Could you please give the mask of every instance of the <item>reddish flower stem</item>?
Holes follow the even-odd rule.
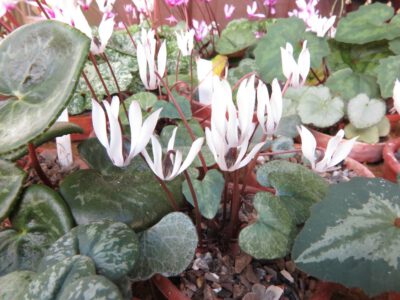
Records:
[[[192,182],[189,175],[186,170],[183,173],[186,180],[188,184],[193,200],[195,210],[196,226],[199,242],[200,248],[203,244],[202,241],[201,222],[201,216],[199,208],[197,196],[194,189]]]
[[[31,167],[35,170],[37,174],[44,184],[51,188],[53,188],[54,187],[50,180],[46,175],[41,167],[36,154],[35,147],[32,143],[29,143],[28,146],[29,156],[29,160]]]
[[[36,0],[35,0],[38,5],[40,9],[43,13],[47,19],[51,19],[50,18],[48,14],[44,8],[41,2],[42,1]]]
[[[230,229],[230,237],[235,240],[236,236],[238,227],[239,216],[239,212],[241,205],[240,197],[239,184],[239,170],[237,170],[232,173],[233,181],[233,190],[232,195],[231,210]]]
[[[93,88],[84,71],[82,71],[82,75],[90,91],[93,98],[98,102],[99,102],[99,100]]]
[[[0,24],[5,28],[8,33],[11,33],[13,31],[11,27],[1,18],[0,19]]]
[[[179,115],[183,122],[185,127],[187,130],[193,142],[194,142],[196,138],[183,113],[182,110],[176,100],[168,86],[160,75],[160,74],[156,72],[155,74],[159,79],[162,84],[165,88],[167,92],[169,97],[173,103],[177,110]],[[202,154],[201,149],[198,154],[201,162],[204,173],[207,173],[207,166],[203,155]]]
[[[137,46],[130,31],[129,30],[125,22],[123,22],[123,24],[125,28],[126,32],[127,30],[128,36],[129,36],[131,41],[135,48],[136,50]]]
[[[89,53],[89,58],[92,62],[98,76],[103,86],[109,100],[111,99],[111,95],[106,85],[103,77],[98,67],[97,61],[93,54],[91,53]]]

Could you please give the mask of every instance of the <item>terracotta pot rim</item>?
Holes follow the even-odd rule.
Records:
[[[400,173],[400,163],[395,156],[395,152],[400,149],[400,138],[396,138],[386,143],[383,152],[383,156],[385,164],[389,168],[390,168],[396,173]]]
[[[382,142],[371,144],[363,142],[356,141],[355,144],[355,145],[366,146],[384,146],[386,142]],[[310,129],[311,132],[324,137],[333,137],[333,135],[326,134],[314,129]]]

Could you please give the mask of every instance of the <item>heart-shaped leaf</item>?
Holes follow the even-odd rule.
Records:
[[[376,68],[376,72],[378,77],[378,83],[381,90],[381,94],[383,98],[388,98],[393,96],[393,92],[394,84],[397,78],[400,78],[400,55],[396,55],[398,56],[393,56],[380,60],[380,65]]]
[[[34,139],[45,131],[56,119],[68,103],[77,83],[89,50],[90,41],[83,33],[64,24],[54,21],[44,21],[21,27],[6,37],[0,45],[0,65],[2,69],[0,76],[0,94],[10,96],[0,107],[0,153],[6,153],[18,149]]]
[[[198,240],[196,230],[190,218],[183,213],[175,212],[167,215],[158,223],[149,229],[141,233],[139,238],[140,244],[140,248],[138,261],[129,276],[134,280],[145,280],[153,276],[154,274],[159,273],[165,276],[173,276],[177,275],[185,270],[192,260],[197,246]]]
[[[181,119],[181,118],[176,107],[175,106],[172,102],[163,101],[159,100],[161,101],[157,101],[153,107],[152,111],[155,111],[161,108],[162,108],[162,110],[160,114],[160,118],[177,119]],[[185,97],[174,94],[174,98],[175,98],[177,103],[182,111],[186,119],[189,120],[192,118],[192,114],[191,110],[190,103]]]
[[[257,210],[258,218],[256,222],[248,226],[241,231],[239,237],[239,244],[242,250],[249,254],[257,259],[272,259],[282,257],[289,253],[293,238],[293,235],[295,227],[292,219],[284,204],[280,201],[279,197],[273,196],[271,193],[261,192],[256,194],[253,201],[255,209]]]
[[[23,299],[26,289],[29,284],[35,277],[36,273],[29,271],[15,271],[4,276],[0,277],[0,299],[5,300],[19,300]]]
[[[347,286],[361,288],[370,295],[374,295],[388,291],[400,291],[398,280],[400,276],[399,239],[400,225],[400,186],[381,179],[353,178],[350,182],[336,184],[331,186],[324,200],[313,207],[311,216],[296,239],[293,250],[297,266],[309,274],[320,278],[324,280],[338,282]]]
[[[295,224],[302,224],[308,218],[311,205],[321,200],[325,195],[329,184],[322,178],[309,169],[301,165],[282,160],[275,160],[261,166],[257,171],[257,180],[262,186],[272,187],[276,190],[276,194],[286,206]]]
[[[113,283],[103,276],[95,276],[96,270],[94,263],[89,257],[82,255],[74,255],[76,256],[66,257],[61,261],[53,265],[39,274],[28,286],[24,299],[29,300],[35,300],[39,299],[43,300],[64,299],[110,299],[122,300],[122,297],[118,289]]]
[[[9,214],[14,206],[17,199],[18,195],[21,191],[23,182],[27,174],[21,170],[11,163],[0,159],[0,222],[4,220]]]
[[[318,68],[321,64],[322,58],[328,55],[330,51],[326,40],[318,37],[314,34],[306,31],[306,27],[303,21],[297,18],[287,18],[285,19],[278,19],[276,23],[269,26],[268,33],[264,37],[260,39],[254,52],[256,60],[256,64],[262,78],[267,82],[271,82],[275,78],[281,80],[285,79],[282,72],[281,52],[280,47],[285,47],[286,43],[291,43],[294,49],[294,55],[297,59],[302,47],[302,43],[307,39],[307,47],[309,48],[311,56],[311,66],[314,68]]]
[[[353,126],[359,129],[367,128],[377,124],[382,120],[385,115],[386,111],[386,105],[384,101],[377,99],[371,99],[365,94],[360,94],[349,101],[348,106],[348,116],[350,121]]]
[[[131,270],[137,259],[138,253],[138,239],[135,233],[126,224],[106,221],[102,221],[84,225],[80,225],[76,227],[55,242],[48,250],[40,263],[39,270],[43,271],[56,264],[72,256],[80,254],[90,257],[93,261],[96,267],[97,273],[103,275],[112,280],[117,280],[123,277]]]
[[[353,72],[350,68],[346,68],[338,71],[332,74],[327,80],[326,85],[330,90],[341,97],[345,100],[349,100],[353,98],[362,93],[366,94],[370,97],[379,97],[379,88],[375,78],[371,76],[357,73]]]
[[[160,186],[153,173],[148,167],[144,161],[136,157],[128,168],[118,168],[113,165],[104,149],[96,139],[90,139],[81,144],[79,148],[82,158],[86,160],[91,167],[96,169],[78,171],[65,178],[60,187],[60,191],[70,208],[77,224],[86,224],[104,219],[125,223],[129,225],[135,230],[143,230],[153,225],[173,209],[170,204],[166,194]],[[179,206],[184,201],[181,192],[181,179],[177,179],[167,184]]]
[[[329,89],[326,87],[321,86],[317,87],[310,87],[302,96],[299,102],[297,109],[300,116],[303,124],[312,124],[318,127],[323,128],[329,127],[333,125],[339,121],[344,115],[344,104],[342,99],[338,97],[332,98]]]
[[[61,236],[70,230],[73,225],[73,221],[67,206],[61,197],[54,191],[47,187],[38,185],[31,185],[25,192],[21,201],[10,218],[12,226],[0,232],[0,274],[5,274],[17,270],[35,270],[43,254],[49,246]]]
[[[216,170],[209,170],[206,175],[202,181],[198,180],[192,180],[193,187],[196,195],[201,215],[210,220],[214,218],[218,211],[220,205],[222,194],[224,188],[225,182],[224,178],[221,173]],[[194,202],[187,181],[185,181],[182,186],[182,190],[184,195],[188,202],[190,202],[194,207]]]
[[[37,147],[45,143],[54,139],[54,138],[68,134],[77,133],[83,133],[83,129],[77,125],[73,123],[65,122],[55,122],[48,130],[32,141],[32,144]],[[28,153],[28,147],[22,147],[15,151],[9,153],[3,156],[4,159],[15,161]]]
[[[221,33],[221,35],[216,44],[216,50],[219,54],[224,55],[232,54],[240,51],[249,47],[254,44],[257,40],[256,38],[257,24],[256,22],[252,22],[246,19],[236,19],[231,21]]]
[[[234,68],[229,69],[228,76],[228,80],[232,87],[233,86],[244,76],[252,72],[256,69],[256,63],[254,59],[246,58],[245,58],[240,61],[238,66]]]
[[[359,129],[355,127],[351,124],[347,124],[344,129],[346,138],[349,139],[357,137],[357,141],[358,141],[370,144],[374,144],[379,142],[379,130],[377,125],[361,129]]]
[[[363,44],[374,41],[386,39],[390,40],[400,36],[400,24],[393,19],[389,24],[388,21],[394,16],[394,9],[382,3],[375,3],[367,6],[362,6],[356,11],[350,13],[339,21],[335,37],[337,41],[353,44]]]

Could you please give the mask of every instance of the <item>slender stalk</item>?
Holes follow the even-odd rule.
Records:
[[[167,197],[169,201],[171,206],[172,206],[175,211],[179,211],[179,208],[172,193],[171,192],[168,188],[164,181],[157,176],[155,174],[155,177],[160,184],[163,189],[167,195]]]
[[[317,80],[319,84],[323,84],[323,82],[318,76],[315,71],[311,68],[310,69],[310,70],[313,75]]]
[[[111,99],[111,95],[106,85],[103,77],[98,67],[96,58],[94,56],[92,53],[89,53],[89,58],[92,62],[96,71],[97,74],[102,84],[107,95],[107,98],[110,99]]]
[[[82,71],[82,75],[90,91],[93,98],[98,102],[99,102],[99,100],[91,84],[90,83],[90,82],[87,77],[87,76],[84,71]]]
[[[122,94],[118,81],[114,72],[111,64],[105,52],[102,55],[102,56],[106,62],[112,75],[114,82],[117,88],[119,98],[121,102],[125,113],[128,120],[129,120],[128,110],[127,109],[124,100],[123,102]]]
[[[8,33],[11,33],[13,31],[11,27],[1,18],[0,19],[0,24],[5,28]]]
[[[224,224],[226,221],[227,208],[228,192],[228,187],[229,173],[227,172],[225,172],[223,173],[225,181],[224,187],[223,200],[223,210],[222,223]]]
[[[35,147],[32,143],[29,143],[28,145],[29,157],[30,164],[32,168],[34,168],[37,174],[44,184],[52,188],[54,187],[50,180],[46,175],[41,167],[36,154]]]
[[[200,246],[202,245],[202,241],[201,222],[201,216],[198,203],[197,196],[194,190],[192,182],[189,175],[186,170],[183,173],[186,180],[188,184],[193,200],[195,210],[196,226],[197,232],[199,239],[199,244]]]
[[[127,26],[125,22],[123,22],[123,24],[125,28],[126,32],[127,30],[128,36],[129,36],[131,41],[134,46],[135,50],[137,47],[136,42],[134,40],[132,35]]]
[[[6,14],[7,19],[17,28],[21,26],[20,25],[19,22],[18,22],[10,11],[9,10]]]
[[[181,108],[177,102],[171,91],[168,86],[160,75],[160,74],[156,72],[156,75],[162,84],[165,88],[167,92],[169,97],[172,101],[177,110],[179,115],[183,122],[185,127],[187,130],[193,142],[194,142],[196,138],[183,113]],[[207,166],[203,155],[201,151],[200,151],[198,155],[202,165],[202,167],[205,173],[208,171]]]
[[[232,198],[231,209],[230,230],[231,237],[232,239],[236,237],[236,235],[238,227],[239,216],[239,212],[241,205],[240,197],[239,184],[239,170],[237,170],[232,173],[233,181],[233,187]]]
[[[47,19],[51,19],[50,18],[48,14],[44,8],[41,2],[42,1],[36,0],[35,0],[38,5],[40,9],[43,13]]]
[[[193,51],[190,56],[190,67],[189,65],[190,73],[190,101],[192,104],[193,98]]]
[[[176,65],[175,75],[176,77],[176,81],[178,81],[179,67],[180,59],[181,55],[181,51],[179,49],[178,53]]]

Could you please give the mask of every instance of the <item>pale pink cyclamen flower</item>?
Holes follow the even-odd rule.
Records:
[[[264,5],[268,7],[271,14],[273,15],[277,14],[276,13],[275,5],[276,5],[278,0],[265,0],[264,3]]]
[[[265,15],[261,13],[256,13],[256,12],[258,8],[257,3],[256,1],[253,1],[252,5],[247,5],[247,13],[250,18],[265,18]]]
[[[128,166],[133,158],[144,150],[150,140],[158,121],[159,115],[162,109],[156,111],[149,115],[145,121],[142,120],[142,113],[140,105],[137,101],[133,101],[129,108],[128,116],[129,116],[131,139],[130,149],[128,154],[124,159],[124,152],[123,147],[124,143],[121,128],[118,120],[120,105],[119,98],[115,96],[110,103],[103,101],[108,120],[108,127],[105,113],[101,105],[96,101],[92,100],[92,118],[94,131],[98,139],[106,150],[109,157],[114,165],[120,167]]]
[[[183,5],[187,5],[187,4],[189,0],[165,0],[166,4],[172,7]]]
[[[0,3],[0,18],[2,17],[8,12],[12,10],[16,7],[17,3],[21,0],[1,0]]]
[[[315,15],[319,15],[319,11],[315,8],[319,2],[319,0],[296,0],[296,4],[298,9],[296,9],[288,13],[290,17],[294,16],[299,18],[302,19],[309,27],[310,18]]]
[[[335,166],[345,159],[350,153],[358,137],[356,137],[350,140],[343,140],[344,136],[344,130],[339,130],[337,134],[329,140],[327,146],[324,157],[320,161],[316,151],[316,141],[312,133],[311,133],[306,127],[302,126],[297,128],[300,135],[302,143],[302,152],[304,157],[310,162],[312,169],[318,172],[324,172],[334,170]]]
[[[330,37],[334,37],[335,30],[334,30],[333,26],[335,22],[337,16],[333,16],[329,18],[325,17],[322,17],[318,15],[312,15],[309,20],[307,31],[311,31],[316,33],[318,37],[324,37],[330,30]]]
[[[182,56],[190,56],[192,52],[194,45],[194,38],[195,32],[193,29],[189,29],[191,30],[185,32],[183,31],[175,31],[177,42],[178,47],[181,52]]]
[[[235,6],[233,5],[225,4],[224,7],[224,11],[225,17],[226,19],[230,19],[232,16],[235,9]]]
[[[154,0],[132,0],[132,1],[136,8],[139,13],[149,15],[154,9]]]
[[[174,17],[176,16],[171,15],[164,20],[168,21],[170,25],[178,22],[178,20]]]
[[[193,28],[195,31],[195,37],[196,41],[200,41],[204,39],[207,36],[209,32],[209,28],[203,19],[201,22],[200,22],[194,19],[193,18],[192,25],[193,23]]]

